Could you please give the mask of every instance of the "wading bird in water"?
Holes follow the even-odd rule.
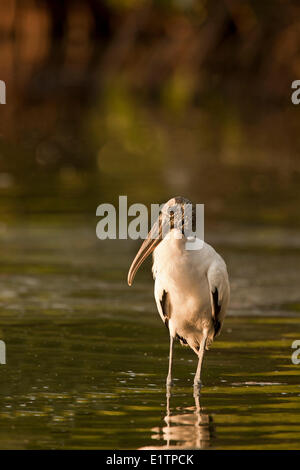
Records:
[[[158,311],[162,320],[169,329],[170,339],[169,368],[167,378],[167,386],[172,385],[172,363],[173,343],[175,338],[179,339],[181,344],[189,346],[198,355],[198,364],[194,380],[194,387],[199,388],[201,384],[201,370],[204,352],[220,332],[229,302],[230,290],[226,264],[220,255],[208,244],[196,238],[193,231],[196,215],[195,207],[188,199],[181,197],[176,197],[169,200],[163,207],[157,219],[140,248],[130,267],[128,274],[128,283],[130,287],[138,269],[145,259],[153,252],[153,276],[155,280],[154,294]],[[201,249],[187,249],[187,241],[200,242]],[[187,207],[192,208],[187,216]]]

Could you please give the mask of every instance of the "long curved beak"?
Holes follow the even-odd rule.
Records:
[[[161,232],[159,229],[159,218],[155,223],[142,244],[129,269],[127,281],[129,286],[131,286],[133,282],[136,273],[139,268],[146,258],[151,254],[162,239]]]

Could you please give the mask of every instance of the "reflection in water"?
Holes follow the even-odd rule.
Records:
[[[172,414],[170,406],[171,393],[169,388],[166,393],[167,403],[166,405],[167,413],[164,419],[166,426],[151,429],[153,432],[152,439],[164,441],[166,443],[161,446],[149,446],[148,449],[185,449],[189,448],[198,449],[203,449],[209,447],[214,427],[212,417],[204,412],[200,405],[200,394],[194,393],[195,406],[184,408],[184,413],[180,413]],[[175,411],[179,411],[177,407]]]

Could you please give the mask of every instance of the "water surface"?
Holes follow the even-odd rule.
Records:
[[[27,223],[23,227],[3,226],[1,232],[1,249],[0,336],[7,344],[7,365],[0,365],[0,448],[5,449],[73,449],[201,448],[224,449],[297,449],[300,441],[300,395],[299,366],[291,363],[292,341],[300,339],[298,273],[300,253],[296,233],[271,231],[267,235],[259,229],[236,229],[234,238],[226,228],[206,235],[223,255],[228,263],[232,286],[232,302],[222,333],[205,356],[202,380],[204,384],[200,397],[194,401],[192,383],[197,363],[194,352],[177,344],[175,348],[174,369],[175,384],[170,397],[166,396],[165,381],[168,362],[168,333],[157,314],[153,297],[149,263],[140,271],[132,288],[126,285],[127,269],[136,249],[135,242],[101,242],[95,238],[94,225],[58,226],[39,226]],[[294,244],[285,242],[294,238]]]

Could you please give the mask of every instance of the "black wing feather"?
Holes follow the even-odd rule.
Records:
[[[165,324],[168,328],[168,324],[170,317],[171,319],[171,308],[170,297],[168,293],[164,290],[163,293],[162,298],[160,301],[161,306],[165,321]]]
[[[160,301],[161,306],[164,317],[164,322],[167,328],[168,328],[169,320],[171,317],[171,305],[170,296],[164,289],[163,293],[162,298]],[[176,333],[176,338],[180,340],[181,344],[187,344],[187,340],[181,336]]]
[[[216,336],[219,331],[221,327],[221,324],[219,320],[218,321],[218,316],[221,310],[221,306],[219,303],[219,295],[218,290],[216,287],[214,292],[212,292],[214,308],[213,317],[215,333],[214,336]]]

